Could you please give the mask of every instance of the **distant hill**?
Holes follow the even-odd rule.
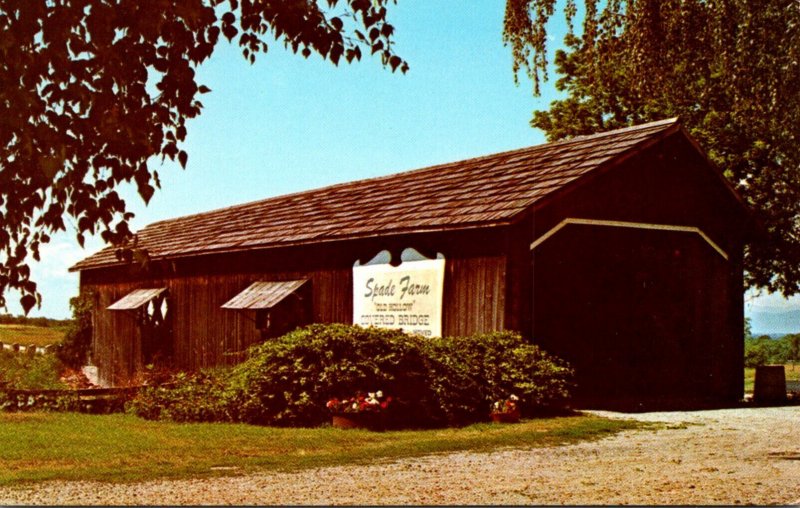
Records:
[[[756,333],[752,335],[754,336],[752,337],[757,338],[765,336],[769,337],[770,339],[777,340],[782,338],[787,335],[789,335],[792,333]]]

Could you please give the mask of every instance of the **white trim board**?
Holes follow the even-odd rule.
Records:
[[[699,228],[691,226],[683,226],[663,224],[645,223],[607,220],[572,218],[567,218],[538,238],[530,244],[530,251],[535,249],[566,226],[572,224],[579,225],[612,227],[653,230],[693,233],[697,234],[718,253],[727,261],[730,257],[724,250]]]

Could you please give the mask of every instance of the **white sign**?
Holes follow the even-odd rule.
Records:
[[[359,266],[353,267],[353,323],[366,327],[371,326],[394,329],[399,328],[406,332],[428,337],[441,336],[442,326],[442,309],[445,259],[407,261],[396,267],[386,264]]]

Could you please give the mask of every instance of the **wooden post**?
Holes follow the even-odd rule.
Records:
[[[784,366],[782,365],[756,366],[754,389],[754,401],[757,403],[780,403],[786,401],[786,382]]]

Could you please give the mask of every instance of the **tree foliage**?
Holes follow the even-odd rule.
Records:
[[[573,0],[560,4],[570,30],[564,41],[566,49],[555,52],[556,88],[567,96],[551,103],[549,111],[534,111],[532,126],[543,129],[551,140],[677,116],[750,205],[764,232],[748,246],[745,254],[746,284],[790,295],[800,291],[800,75],[800,4],[791,0],[767,0],[756,2],[745,0],[631,0],[586,0],[578,6]],[[516,72],[525,69],[538,90],[540,79],[547,79],[546,24],[560,5],[554,0],[508,0],[504,37],[512,49]],[[582,31],[575,31],[573,23],[583,15]]]
[[[777,339],[773,339],[767,335],[763,335],[756,338],[745,338],[745,356],[744,361],[745,367],[755,367],[770,364],[783,364],[790,363],[795,364],[800,358],[800,334],[789,334]]]
[[[70,305],[72,312],[73,318],[63,340],[58,344],[57,353],[58,358],[65,364],[75,369],[79,369],[86,365],[91,348],[93,330],[92,315],[96,294],[90,291],[70,299]]]
[[[41,298],[30,275],[29,259],[39,260],[39,248],[53,233],[73,226],[81,245],[85,234],[99,232],[105,241],[120,244],[131,239],[128,223],[132,216],[116,189],[123,182],[133,182],[146,203],[159,185],[159,173],[147,163],[153,158],[170,159],[186,166],[188,155],[181,147],[187,133],[187,120],[199,116],[202,106],[198,96],[211,90],[196,81],[195,68],[209,58],[222,38],[240,45],[244,58],[253,63],[273,39],[308,58],[313,52],[335,64],[361,59],[362,49],[379,55],[384,66],[405,72],[409,66],[392,50],[393,27],[387,21],[387,0],[283,0],[278,2],[241,0],[0,0],[0,225],[0,307],[5,306],[5,289],[18,289],[26,314]]]

